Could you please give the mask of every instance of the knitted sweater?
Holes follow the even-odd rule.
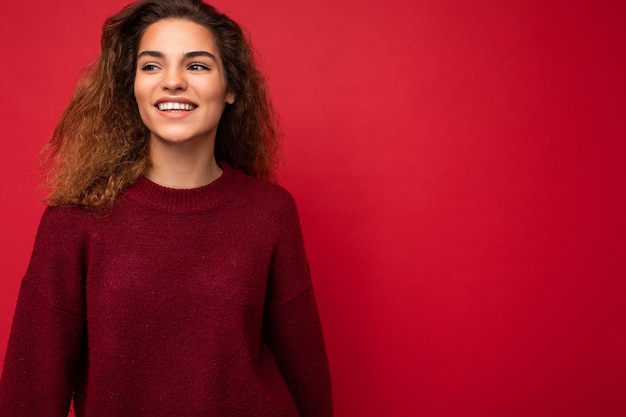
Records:
[[[32,416],[65,417],[73,397],[76,417],[241,416],[327,417],[332,415],[330,380],[323,339],[309,274],[297,211],[291,195],[282,188],[244,175],[223,163],[223,174],[208,186],[187,190],[166,189],[143,177],[119,196],[110,212],[100,215],[78,207],[49,207],[43,214],[29,266],[21,286],[0,385],[0,417]]]

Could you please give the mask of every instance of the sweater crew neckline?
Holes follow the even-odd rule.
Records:
[[[125,195],[143,205],[160,210],[179,214],[199,212],[214,209],[223,205],[232,199],[237,193],[237,180],[240,173],[221,160],[219,164],[223,172],[218,178],[206,185],[189,189],[178,189],[166,187],[158,184],[143,176],[139,177],[137,181],[125,191]]]

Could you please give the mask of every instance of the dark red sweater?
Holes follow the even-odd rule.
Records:
[[[332,416],[330,379],[322,334],[313,294],[296,207],[290,194],[281,187],[245,176],[224,163],[224,173],[210,185],[190,190],[167,189],[142,178],[119,197],[111,212],[100,216],[79,207],[47,208],[41,220],[30,265],[22,283],[0,385],[0,417],[32,416],[65,417],[73,395],[77,417],[242,416]]]

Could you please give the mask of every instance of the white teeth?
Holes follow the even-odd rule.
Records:
[[[170,102],[162,102],[157,105],[158,109],[162,111],[173,110],[177,110],[188,111],[192,110],[196,108],[196,107],[197,106],[186,103]]]

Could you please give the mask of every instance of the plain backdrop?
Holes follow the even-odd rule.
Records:
[[[333,374],[337,417],[421,416],[430,417],[625,416],[626,405],[626,1],[405,0],[319,0],[311,3],[286,0],[216,0],[214,4],[243,25],[249,32],[281,117],[286,160],[279,177],[298,202]],[[0,18],[0,120],[2,125],[0,160],[0,359],[4,354],[20,280],[25,271],[42,208],[36,156],[71,97],[79,72],[98,55],[101,24],[127,1],[31,1],[5,3]]]

